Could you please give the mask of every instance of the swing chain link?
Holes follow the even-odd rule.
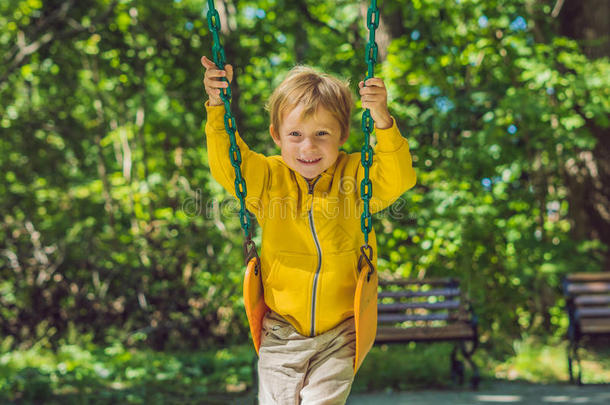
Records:
[[[369,171],[373,161],[373,150],[370,144],[370,136],[374,128],[374,121],[371,116],[369,108],[363,112],[362,119],[362,130],[364,133],[364,141],[361,153],[361,163],[364,169],[364,177],[361,183],[361,196],[364,204],[363,211],[361,218],[361,229],[364,235],[365,241],[365,247],[368,247],[368,236],[372,229],[372,219],[369,207],[372,196],[372,184],[369,178]],[[369,30],[369,41],[366,47],[366,62],[368,66],[368,73],[364,81],[374,77],[374,68],[377,60],[378,48],[375,39],[375,31],[379,25],[379,10],[377,7],[376,0],[372,0],[367,13],[367,27]]]
[[[235,172],[235,179],[234,183],[236,195],[240,201],[240,224],[245,234],[246,239],[244,243],[244,255],[247,263],[253,257],[257,257],[256,249],[251,238],[251,213],[247,211],[245,201],[247,194],[246,182],[242,175],[240,167],[242,160],[241,153],[236,140],[236,136],[237,128],[235,119],[231,112],[231,90],[229,82],[225,76],[220,79],[228,83],[227,87],[221,89],[220,98],[223,100],[225,109],[224,122],[225,128],[230,140],[230,147],[229,152],[231,163]],[[213,0],[208,0],[209,9],[207,13],[207,17],[208,25],[213,37],[213,47],[212,49],[214,62],[219,69],[224,70],[226,62],[224,49],[220,41],[219,31],[221,30],[221,24],[218,11],[215,8]]]

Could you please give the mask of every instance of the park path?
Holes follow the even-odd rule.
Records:
[[[594,385],[576,386],[565,384],[553,384],[547,385],[516,382],[496,382],[483,384],[478,391],[459,390],[445,391],[419,391],[407,392],[351,394],[346,405],[388,405],[392,404],[402,405],[496,405],[503,404],[526,405],[580,404],[593,405],[610,405],[610,384],[602,385]]]

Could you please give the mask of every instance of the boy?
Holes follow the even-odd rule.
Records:
[[[241,170],[247,185],[246,207],[255,214],[262,229],[261,268],[265,302],[270,309],[263,320],[258,369],[260,378],[259,399],[262,404],[344,404],[354,378],[355,333],[354,322],[354,296],[358,273],[359,248],[364,242],[360,224],[362,205],[360,198],[360,182],[364,176],[359,153],[347,154],[339,149],[348,139],[352,102],[352,96],[347,84],[309,68],[296,67],[273,93],[268,104],[271,118],[270,135],[281,151],[281,156],[266,157],[250,150],[243,140],[236,135],[242,158]],[[373,195],[369,209],[374,213],[388,206],[416,183],[407,141],[400,134],[388,110],[386,90],[382,79],[372,78],[359,84],[363,108],[369,108],[376,127],[377,144],[369,176],[373,185]],[[204,84],[208,95],[206,132],[210,169],[214,178],[234,196],[234,171],[229,158],[229,140],[224,127],[224,105],[219,95],[220,89],[228,85],[219,78],[232,80],[233,70],[229,64],[221,71],[205,55],[201,61],[206,70]],[[376,264],[376,239],[372,231],[369,243],[373,249],[373,263]]]

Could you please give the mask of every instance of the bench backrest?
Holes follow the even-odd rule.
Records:
[[[380,290],[378,296],[378,330],[377,339],[378,343],[384,342],[467,339],[475,338],[476,330],[472,327],[476,321],[463,299],[458,279],[453,278],[438,278],[434,279],[411,279],[379,280]]]
[[[570,319],[570,328],[569,333],[575,336],[585,335],[610,334],[610,272],[604,273],[576,273],[566,276],[564,280],[563,287]]]

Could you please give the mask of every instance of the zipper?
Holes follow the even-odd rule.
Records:
[[[310,335],[312,338],[315,334],[315,313],[316,309],[317,289],[319,274],[321,269],[322,257],[322,253],[318,238],[317,237],[313,216],[313,202],[312,206],[309,212],[309,219],[310,229],[317,249],[318,255],[318,262],[316,270],[314,277],[313,284],[311,307],[311,326]],[[315,181],[309,185],[309,194],[313,195],[314,186],[318,182],[319,177],[314,180]]]

